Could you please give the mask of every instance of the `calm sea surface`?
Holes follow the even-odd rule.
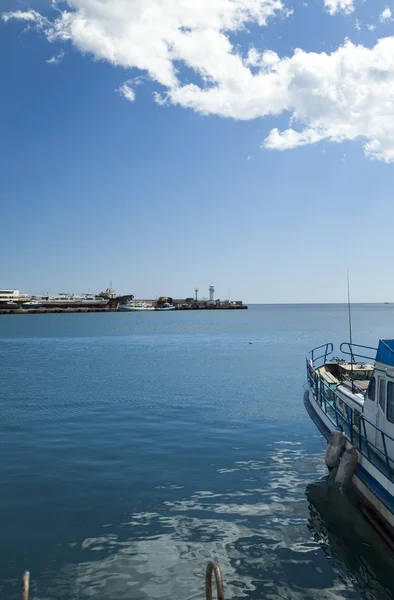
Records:
[[[204,567],[211,557],[219,560],[224,574],[226,599],[394,598],[393,556],[354,506],[353,499],[328,488],[324,460],[325,444],[303,407],[304,355],[313,347],[327,341],[347,341],[347,307],[339,305],[255,306],[246,311],[202,311],[190,312],[0,316],[0,490],[0,597],[4,600],[19,598],[19,580],[24,568],[32,572],[32,597],[38,600],[204,599]],[[375,346],[379,337],[394,337],[394,305],[354,305],[353,310],[354,341]]]

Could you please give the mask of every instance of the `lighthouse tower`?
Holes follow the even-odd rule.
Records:
[[[215,290],[214,286],[211,284],[209,287],[209,302],[210,304],[215,302],[214,298],[214,294]]]
[[[197,286],[194,291],[195,291],[195,302],[199,301],[198,300],[198,292],[199,290]]]

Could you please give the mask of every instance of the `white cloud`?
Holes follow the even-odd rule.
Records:
[[[143,83],[146,78],[143,76],[138,76],[134,78],[127,81],[121,86],[117,90],[122,96],[131,102],[135,101],[136,96],[134,88]]]
[[[296,50],[292,56],[280,57],[271,50],[262,51],[251,44],[245,53],[231,42],[231,34],[241,30],[247,36],[247,24],[252,22],[263,26],[270,18],[286,16],[288,12],[282,0],[152,0],[128,2],[121,0],[68,0],[69,8],[50,22],[33,11],[3,15],[3,19],[17,18],[33,22],[43,31],[49,40],[70,40],[76,48],[115,65],[138,69],[161,86],[161,91],[154,91],[154,100],[162,105],[173,104],[204,114],[247,120],[268,116],[274,117],[283,113],[290,114],[289,126],[283,131],[273,128],[263,143],[264,148],[283,150],[316,143],[321,140],[334,142],[363,139],[365,155],[394,163],[394,37],[382,38],[372,49],[347,41],[331,54]],[[117,91],[132,102],[135,98],[135,87],[142,81],[142,77],[127,80]],[[343,10],[352,3],[343,0],[336,3],[337,8]]]
[[[320,141],[324,137],[312,129],[307,129],[302,132],[298,132],[292,129],[285,130],[284,132],[280,132],[277,128],[274,128],[264,142],[263,146],[272,149],[284,150],[291,149],[296,147],[314,143]]]
[[[393,20],[392,16],[392,12],[390,8],[388,7],[386,7],[382,12],[379,17],[379,21],[382,23],[387,23]]]
[[[355,27],[357,31],[361,31],[361,24],[359,20],[357,19],[356,18]]]
[[[65,53],[66,52],[62,51],[57,54],[58,55],[53,55],[51,58],[46,61],[49,64],[59,64],[63,59],[65,55]]]
[[[351,14],[354,10],[354,0],[324,0],[324,4],[329,13],[332,15],[336,14],[338,12],[342,12],[345,14]]]
[[[247,23],[254,23],[263,27],[269,18],[282,14],[288,15],[290,11],[286,8],[281,0],[198,0],[142,0],[131,2],[120,0],[68,0],[69,10],[65,10],[47,28],[47,35],[51,41],[56,38],[69,39],[82,51],[93,54],[95,58],[107,60],[113,64],[125,67],[134,67],[148,71],[151,77],[163,85],[171,88],[177,84],[177,74],[173,61],[181,60],[192,68],[204,73],[207,78],[215,77],[215,69],[211,68],[216,59],[225,60],[227,68],[237,64],[237,57],[232,55],[232,47],[225,33],[243,30]],[[33,11],[23,13],[18,11],[2,16],[6,20],[13,18],[32,20]]]
[[[193,84],[180,86],[168,92],[168,101],[182,105],[206,114],[218,114],[239,119],[250,119],[289,111],[292,115],[289,128],[281,132],[274,128],[263,143],[267,148],[284,150],[324,140],[335,142],[364,138],[366,142],[364,148],[368,156],[394,162],[394,36],[380,40],[372,49],[354,45],[349,40],[332,54],[305,52],[297,49],[293,56],[283,58],[268,66],[264,64],[255,76],[245,66],[241,76],[235,80],[223,78],[214,86],[205,89]]]
[[[11,12],[4,13],[1,18],[6,22],[11,19],[14,19],[35,22],[39,21],[42,19],[41,15],[34,10],[24,11],[19,10]]]
[[[132,103],[135,99],[135,91],[126,83],[118,88],[118,92],[128,100]]]
[[[39,30],[44,30],[48,34],[51,28],[51,24],[48,20],[35,10],[31,9],[32,10],[24,11],[18,10],[5,13],[2,14],[1,17],[3,21],[7,22],[12,19],[15,20],[27,22],[30,25],[35,27]]]
[[[368,23],[367,28],[370,31],[374,31],[376,28],[377,27],[373,24],[369,24]]]

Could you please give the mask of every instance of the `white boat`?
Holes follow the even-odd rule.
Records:
[[[42,307],[42,303],[39,301],[33,300],[32,298],[32,300],[28,302],[24,302],[22,305],[22,308],[27,309],[31,309],[38,308]]]
[[[307,355],[307,388],[304,400],[307,411],[322,434],[329,439],[333,431],[342,431],[345,437],[344,448],[356,455],[357,460],[351,481],[361,496],[364,514],[378,530],[390,546],[394,550],[394,339],[379,340],[378,349],[347,343],[341,344],[340,349],[342,356],[350,357],[350,361],[343,358],[330,358],[333,354],[333,345],[329,343],[314,349]]]
[[[164,304],[155,307],[155,310],[158,311],[165,311],[174,310],[175,308],[175,306],[168,303],[162,303]]]
[[[0,305],[7,306],[11,308],[17,307],[24,302],[30,301],[30,296],[26,294],[22,294],[17,290],[13,290],[9,289],[5,290],[0,290]]]
[[[152,305],[142,301],[136,301],[130,300],[118,306],[118,310],[122,312],[133,312],[148,311],[152,311],[156,309]]]
[[[47,308],[86,307],[103,307],[108,304],[109,300],[100,296],[96,296],[92,294],[81,294],[81,295],[62,293],[57,294],[59,295],[48,295],[34,298],[35,302],[40,302],[42,306]]]

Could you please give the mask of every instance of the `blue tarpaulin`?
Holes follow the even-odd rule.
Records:
[[[379,344],[376,357],[376,361],[392,366],[394,366],[394,339],[386,339],[384,340],[379,340]]]

